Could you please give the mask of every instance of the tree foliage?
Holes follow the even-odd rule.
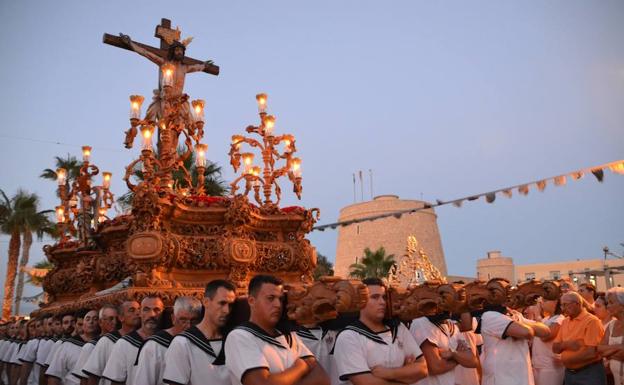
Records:
[[[334,276],[333,264],[329,261],[327,257],[319,253],[317,255],[317,265],[313,273],[315,281],[317,280],[322,276]]]
[[[350,272],[350,276],[354,278],[362,279],[374,277],[375,278],[382,278],[387,277],[389,271],[395,262],[393,254],[387,255],[384,247],[383,246],[375,251],[371,251],[368,247],[364,249],[364,255],[358,262],[354,263],[349,266]]]

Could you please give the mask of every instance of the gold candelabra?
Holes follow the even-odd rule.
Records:
[[[293,155],[296,153],[295,139],[293,135],[287,134],[274,136],[275,116],[267,114],[267,94],[261,94],[256,95],[260,119],[260,126],[247,126],[246,131],[260,136],[260,140],[255,139],[241,135],[233,135],[229,154],[231,163],[236,173],[243,164],[242,174],[230,184],[232,196],[236,195],[239,183],[245,180],[245,190],[243,195],[247,195],[253,188],[255,200],[262,206],[279,205],[281,198],[281,188],[277,182],[278,178],[285,176],[293,183],[293,191],[300,200],[302,191],[301,160]],[[250,152],[241,152],[241,147],[244,143],[260,151],[264,168],[253,164],[254,154]],[[276,167],[276,162],[281,160],[286,163],[281,167]],[[274,192],[276,202],[271,201]],[[261,196],[261,189],[264,199]]]
[[[55,208],[57,225],[62,243],[68,241],[72,235],[77,234],[81,244],[87,245],[91,231],[108,219],[107,212],[112,206],[114,202],[114,197],[110,189],[112,173],[108,172],[102,172],[102,185],[92,187],[92,181],[94,176],[99,174],[99,168],[90,162],[92,147],[83,145],[82,150],[83,162],[78,174],[70,186],[67,169],[58,168],[56,172],[61,204]]]
[[[203,195],[205,178],[207,145],[200,143],[204,135],[204,114],[205,102],[199,99],[188,102],[189,97],[185,94],[177,95],[168,94],[169,87],[175,68],[166,65],[163,69],[163,96],[149,107],[145,117],[141,120],[141,107],[145,97],[138,95],[131,95],[130,129],[126,131],[126,137],[125,144],[126,148],[132,148],[135,137],[140,130],[142,141],[142,148],[140,157],[127,166],[124,179],[130,190],[134,191],[136,187],[130,180],[135,171],[135,167],[140,164],[144,182],[160,190],[164,190],[185,195],[190,191],[198,195]],[[191,174],[183,164],[192,154],[195,149],[195,164],[198,177],[196,186],[193,186]],[[186,187],[179,186],[173,179],[173,172],[181,172]],[[185,148],[183,153],[178,153],[178,145],[181,134],[183,135]],[[153,136],[157,137],[158,153],[153,150]]]

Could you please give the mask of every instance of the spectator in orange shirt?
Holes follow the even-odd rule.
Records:
[[[584,309],[582,296],[575,292],[568,292],[561,297],[561,305],[566,317],[553,344],[553,352],[561,355],[562,362],[566,368],[564,379],[564,385],[606,385],[605,369],[597,349],[604,335],[604,331],[601,321]]]

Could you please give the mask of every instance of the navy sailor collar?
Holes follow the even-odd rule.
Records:
[[[248,332],[265,342],[275,346],[282,349],[287,349],[292,346],[292,338],[290,334],[284,335],[289,346],[285,346],[279,341],[276,338],[283,335],[280,331],[276,330],[277,335],[271,335],[266,331],[254,323],[249,321],[247,321],[242,323],[234,329],[244,330]]]
[[[123,336],[121,339],[126,341],[132,345],[137,348],[140,348],[144,341],[144,340],[136,330]]]
[[[68,342],[78,346],[83,347],[86,342],[82,337],[78,336],[71,336],[64,341],[67,342]]]
[[[217,355],[214,350],[210,344],[210,340],[206,338],[203,332],[196,327],[197,326],[193,326],[186,330],[179,335],[186,338],[192,343],[207,354],[213,357],[213,358],[217,358]]]
[[[311,340],[320,340],[310,331],[315,330],[321,330],[321,340],[323,339],[329,330],[323,328],[319,326],[310,328],[308,328],[304,326],[298,326],[296,333],[299,337]]]
[[[119,331],[117,330],[116,330],[112,332],[104,335],[102,336],[109,339],[114,343],[116,342],[122,337]]]
[[[140,346],[137,355],[135,362],[135,366],[137,365],[142,350],[145,345],[148,341],[153,341],[158,344],[162,346],[167,350],[169,346],[174,337],[169,333],[165,330],[161,330],[145,339]]]
[[[350,330],[354,331],[367,338],[379,344],[388,345],[386,341],[378,335],[383,332],[374,332],[367,326],[359,320],[355,320],[352,324],[347,326],[344,330]],[[388,326],[392,336],[392,344],[396,340],[398,329],[398,322],[389,321],[391,322],[385,323]]]

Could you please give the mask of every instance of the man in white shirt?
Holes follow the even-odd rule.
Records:
[[[47,379],[45,376],[45,371],[47,368],[45,365],[48,355],[58,339],[62,334],[62,324],[61,317],[57,315],[58,316],[49,316],[44,319],[44,332],[46,337],[41,342],[37,354],[36,362],[37,366],[32,370],[37,370],[39,373],[39,385],[47,385]]]
[[[78,378],[81,382],[88,380],[88,375],[82,369],[84,365],[89,358],[95,347],[99,339],[105,334],[115,331],[117,319],[117,308],[111,304],[106,304],[102,306],[98,312],[97,323],[99,327],[100,334],[84,344],[82,348],[76,364],[72,370],[72,374]]]
[[[98,341],[89,357],[83,366],[82,371],[88,375],[87,385],[108,384],[108,380],[101,379],[102,374],[115,344],[120,338],[134,331],[139,327],[141,322],[140,313],[140,304],[135,301],[124,301],[117,310],[118,318],[121,323],[121,329],[104,334]],[[111,320],[111,322],[116,324],[116,320]]]
[[[427,367],[421,351],[416,342],[405,326],[399,322],[384,323],[386,312],[386,288],[379,278],[369,278],[362,281],[369,289],[369,297],[366,305],[360,312],[359,319],[338,334],[333,354],[339,379],[347,384],[360,385],[370,385],[403,383],[407,384],[414,383],[427,376]]]
[[[480,332],[483,338],[483,374],[482,385],[534,385],[534,380],[529,352],[529,340],[535,336],[542,338],[549,336],[550,330],[547,326],[541,323],[528,320],[522,316],[519,312],[508,309],[505,305],[508,299],[509,281],[499,278],[495,278],[488,281],[487,286],[490,296],[480,321]]]
[[[201,301],[193,297],[181,296],[175,300],[173,308],[172,322],[173,326],[171,328],[157,332],[146,340],[140,349],[137,360],[134,377],[134,385],[163,385],[163,374],[166,363],[165,354],[170,346],[171,342],[175,336],[189,328],[192,324],[197,322],[201,312]],[[176,365],[173,361],[168,365]]]
[[[29,339],[18,358],[21,363],[20,376],[20,384],[38,385],[39,379],[39,371],[32,371],[34,362],[36,361],[37,351],[39,347],[41,339],[39,334],[42,329],[42,319],[39,318],[30,320],[28,324]]]
[[[235,286],[230,282],[223,280],[213,280],[206,286],[203,303],[204,307],[204,316],[201,322],[178,335],[174,338],[165,354],[165,365],[162,382],[173,385],[201,385],[205,383],[207,378],[211,378],[211,385],[231,385],[229,374],[224,364],[223,343],[222,329],[225,325],[229,317],[232,305],[236,299]]]
[[[267,275],[257,275],[251,279],[248,289],[248,302],[250,309],[250,319],[237,327],[227,336],[225,343],[225,363],[230,373],[232,385],[241,385],[280,384],[285,385],[306,384],[329,385],[329,379],[323,368],[316,361],[313,355],[294,332],[284,335],[275,328],[283,315],[283,282],[278,278]]]
[[[64,342],[56,352],[46,372],[48,379],[48,385],[79,385],[80,380],[71,373],[80,355],[83,345],[97,336],[97,326],[98,312],[95,310],[82,309],[76,313],[76,318],[82,320],[82,335],[73,335]]]
[[[102,375],[106,379],[110,380],[112,384],[119,384],[134,385],[134,376],[135,364],[138,353],[141,346],[145,340],[157,332],[164,306],[163,302],[160,297],[152,296],[147,296],[141,302],[140,310],[141,322],[141,328],[124,336],[117,341],[114,346]]]

